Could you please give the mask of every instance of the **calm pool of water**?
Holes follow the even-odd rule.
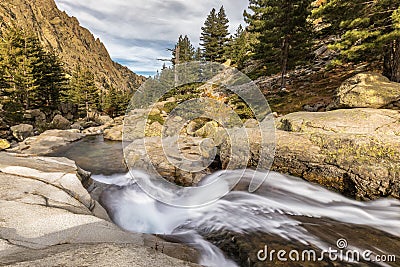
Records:
[[[98,174],[109,175],[117,173],[123,173],[127,171],[124,161],[122,149],[122,143],[118,141],[112,141],[104,140],[103,135],[98,135],[94,136],[89,136],[77,142],[71,144],[49,155],[50,156],[59,156],[66,157],[74,161],[83,169],[91,172],[94,174]]]

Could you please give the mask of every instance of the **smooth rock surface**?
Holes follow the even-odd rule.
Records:
[[[362,109],[351,109],[317,113],[295,113],[283,116],[277,124],[277,148],[273,170],[284,172],[301,177],[309,181],[318,183],[350,196],[360,199],[372,199],[389,196],[400,198],[400,112],[392,110]]]
[[[79,140],[85,136],[78,130],[49,130],[37,136],[30,137],[17,145],[19,146],[11,150],[14,152],[16,152],[33,155],[45,155],[55,151],[58,148],[66,145],[72,142]]]
[[[196,253],[192,250],[183,245],[170,243],[150,235],[125,232],[111,222],[106,212],[89,194],[82,185],[74,162],[64,158],[36,157],[20,156],[3,152],[0,155],[0,265],[21,266],[127,266],[193,266],[197,265],[168,256],[180,257],[185,260],[196,261]]]
[[[349,108],[381,108],[386,107],[395,102],[400,101],[400,84],[398,83],[389,81],[389,79],[382,75],[377,73],[368,72],[366,73],[361,73],[345,81],[337,90],[336,96],[333,103],[327,107],[328,109]]]
[[[277,128],[284,131],[293,132],[318,133],[318,132],[333,133],[366,134],[379,134],[400,136],[400,112],[395,110],[375,109],[349,109],[347,110],[337,110],[326,112],[298,112],[289,114],[280,118],[277,122]]]
[[[339,110],[317,113],[301,112],[289,114],[277,120],[276,143],[276,148],[272,170],[300,177],[332,189],[351,197],[364,200],[390,196],[400,199],[400,112],[393,110],[363,109],[354,109],[350,110]],[[246,165],[250,167],[256,167],[260,159],[259,151],[261,142],[261,136],[256,129],[248,129],[250,143],[251,159]],[[228,138],[220,147],[220,156],[223,167],[228,165],[231,160],[238,168],[242,167],[245,156],[240,153],[231,156]]]

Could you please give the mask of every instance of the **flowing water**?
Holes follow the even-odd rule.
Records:
[[[294,244],[310,246],[317,251],[327,250],[329,247],[336,248],[338,239],[345,238],[351,250],[363,251],[370,250],[375,254],[392,255],[399,257],[400,245],[400,202],[392,199],[385,199],[369,202],[360,202],[348,199],[340,195],[293,177],[286,176],[272,172],[262,187],[255,193],[251,194],[238,188],[221,199],[208,206],[192,209],[172,207],[159,202],[147,196],[134,181],[129,174],[108,177],[102,176],[94,176],[96,180],[113,185],[103,192],[102,201],[116,223],[123,228],[129,231],[183,236],[183,241],[197,245],[203,255],[201,263],[208,266],[235,266],[234,262],[226,259],[220,249],[205,240],[210,238],[216,244],[224,240],[218,240],[209,236],[225,233],[224,238],[234,235],[248,236],[257,235],[261,238],[266,234]],[[211,180],[216,176],[224,181],[234,179],[238,172],[234,171],[225,171],[211,175]],[[244,181],[238,186],[245,188],[253,175],[252,171],[246,171]],[[322,232],[315,229],[315,223],[320,227],[330,227],[335,232],[336,240],[328,230]],[[260,244],[252,253],[253,258],[264,245]]]
[[[297,178],[271,172],[266,181],[255,193],[248,193],[247,188],[251,177],[264,174],[246,171],[243,178],[233,191],[209,205],[197,208],[181,208],[169,206],[153,199],[144,193],[136,183],[129,173],[106,175],[93,175],[94,179],[109,186],[101,195],[101,201],[116,224],[129,231],[162,234],[173,237],[198,249],[202,255],[200,263],[207,266],[400,266],[400,201],[392,199],[384,199],[367,202],[358,202]],[[217,179],[228,183],[239,175],[240,171],[220,171],[206,178],[203,183]],[[317,258],[306,261],[295,257],[294,249],[302,256],[302,251],[315,250]],[[272,250],[286,250],[286,261],[277,258],[276,254],[271,256]],[[371,252],[367,258],[355,259],[353,255],[363,255],[366,251]],[[378,257],[385,258],[387,262],[369,261],[369,257],[374,260]],[[79,151],[88,150],[81,146],[91,144],[81,142]],[[291,251],[294,259],[287,257]],[[336,250],[331,254],[322,252]],[[110,160],[103,156],[101,161]],[[80,164],[79,160],[68,154]]]

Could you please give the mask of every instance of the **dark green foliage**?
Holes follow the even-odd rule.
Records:
[[[77,67],[73,74],[72,78],[70,82],[70,89],[67,94],[67,100],[76,105],[77,105],[79,116],[85,116],[88,120],[90,117],[90,113],[96,113],[100,106],[100,92],[95,83],[94,76],[88,69],[84,69]]]
[[[3,119],[7,122],[11,124],[17,124],[22,122],[23,120],[23,107],[19,102],[15,102],[7,101],[5,102],[3,102],[3,106],[2,108],[4,112],[3,117]]]
[[[60,103],[61,99],[66,93],[68,83],[68,79],[67,79],[63,69],[63,65],[59,59],[55,54],[45,52],[42,56],[41,63],[36,74],[36,82],[39,88],[33,94],[35,106],[40,108],[46,111],[56,110]]]
[[[178,106],[179,105],[175,102],[169,102],[165,104],[162,109],[164,111],[168,114]]]
[[[164,124],[164,120],[162,116],[159,114],[155,114],[157,115],[149,115],[147,118],[150,122],[151,125],[153,122],[157,122],[161,124],[162,125]]]
[[[191,61],[194,60],[195,54],[195,50],[189,39],[187,35],[184,36],[184,38],[181,34],[180,36],[177,43],[172,51],[172,57],[173,55],[172,61],[173,65]]]
[[[203,59],[203,54],[201,50],[201,48],[197,48],[197,49],[194,56],[194,60],[197,61],[202,61]]]
[[[22,113],[22,109],[27,109],[38,108],[47,111],[57,109],[61,96],[66,84],[66,77],[61,62],[54,53],[46,52],[36,36],[23,30],[16,28],[3,29],[0,44],[0,102],[5,105],[7,110],[14,115],[9,115],[14,118],[16,113]],[[16,117],[13,121],[17,121]]]
[[[381,62],[384,75],[393,81],[400,82],[400,7],[400,0],[380,0],[367,2],[359,0],[350,1],[340,0],[330,0],[321,5],[315,12],[314,16],[318,18],[322,18],[323,22],[327,24],[326,33],[340,35],[342,38],[331,47],[341,52],[342,60],[353,62],[367,61],[368,62]]]
[[[225,50],[225,46],[228,41],[228,33],[229,21],[226,16],[225,11],[222,6],[217,14],[215,9],[212,9],[206,20],[202,29],[201,38],[200,38],[203,49],[203,56],[205,60],[209,61],[222,62],[226,59],[224,58]]]
[[[311,25],[307,19],[311,12],[310,10],[311,0],[285,0],[281,1],[271,0],[250,0],[249,8],[253,13],[244,12],[245,20],[249,25],[248,31],[257,35],[258,42],[255,46],[255,58],[263,60],[265,64],[266,74],[273,74],[281,71],[282,75],[282,87],[285,87],[285,77],[287,70],[291,69],[295,66],[305,62],[310,53]]]
[[[232,94],[229,95],[228,101],[229,105],[233,107],[235,112],[240,118],[240,119],[245,120],[253,118],[254,120],[255,116],[253,112],[246,102],[241,99],[238,95],[232,93]]]
[[[37,88],[35,71],[40,67],[40,57],[43,52],[36,38],[30,36],[24,32],[16,29],[9,29],[7,32],[3,33],[0,51],[1,58],[0,67],[2,69],[3,77],[3,87],[1,89],[1,93],[4,102],[17,103],[24,108],[29,108],[32,100],[33,91]]]
[[[251,38],[250,34],[244,29],[243,29],[242,25],[239,25],[238,29],[237,29],[235,34],[230,38],[226,46],[225,51],[225,56],[226,58],[231,60],[233,64],[240,68],[245,60],[248,58],[252,49],[251,44],[252,46]]]
[[[198,88],[204,84],[205,83],[191,83],[176,87],[170,90],[165,94],[161,100],[164,101],[169,98],[171,97],[175,97],[176,98],[178,103],[188,100],[198,98],[201,94],[203,91]]]
[[[108,91],[105,97],[103,108],[104,112],[108,114],[109,116],[114,117],[124,115],[128,105],[131,97],[128,93],[118,92],[115,88],[111,87]]]

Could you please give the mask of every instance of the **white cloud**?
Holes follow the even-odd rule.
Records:
[[[157,58],[165,58],[170,56],[166,49],[172,47],[180,34],[188,35],[194,44],[198,46],[201,29],[209,12],[213,8],[219,9],[220,5],[224,5],[227,15],[230,20],[230,28],[231,34],[243,20],[242,13],[248,4],[248,0],[206,0],[200,1],[178,0],[91,0],[55,0],[59,8],[66,11],[69,15],[77,17],[81,25],[89,29],[95,36],[100,38],[109,50],[111,57],[125,64],[136,72],[155,72],[162,64]]]

